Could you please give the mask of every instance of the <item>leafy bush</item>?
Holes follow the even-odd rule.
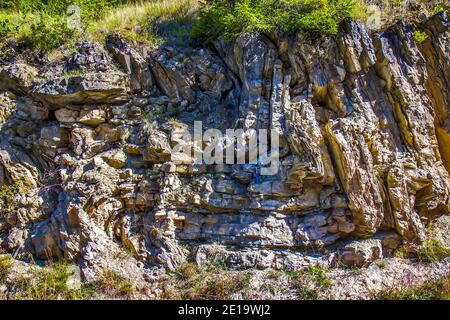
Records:
[[[66,20],[58,16],[54,16],[42,13],[36,22],[31,25],[31,33],[29,38],[38,49],[48,50],[55,47],[60,45],[68,38],[69,32],[67,28]]]
[[[15,26],[8,20],[10,19],[1,19],[0,17],[0,39],[4,38],[16,30],[17,30],[17,26]]]
[[[221,36],[229,40],[234,38],[245,32],[259,32],[266,33],[276,30],[287,32],[303,32],[307,34],[322,34],[333,35],[337,34],[339,24],[346,18],[352,18],[364,6],[360,0],[238,0],[234,1],[224,0],[210,0],[200,11],[200,18],[193,28],[193,33],[196,38],[204,42],[209,43]]]

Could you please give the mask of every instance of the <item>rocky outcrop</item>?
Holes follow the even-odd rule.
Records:
[[[174,269],[186,259],[194,259],[200,264],[206,261],[221,261],[238,268],[263,268],[294,269],[308,265],[367,265],[374,260],[388,255],[403,242],[413,248],[423,240],[425,224],[436,217],[450,213],[449,142],[449,57],[448,17],[441,13],[420,25],[429,35],[428,41],[418,45],[414,40],[412,27],[401,22],[385,30],[370,35],[360,22],[346,21],[338,36],[313,39],[298,36],[246,34],[231,42],[217,41],[214,49],[162,46],[152,50],[134,48],[114,34],[107,38],[107,51],[88,43],[79,44],[79,51],[55,65],[35,67],[17,63],[0,69],[0,185],[7,185],[22,177],[28,191],[14,199],[20,204],[13,216],[0,217],[0,246],[19,255],[30,252],[40,259],[64,259],[78,262],[86,278],[95,278],[96,270],[107,265],[119,267],[113,256],[124,249],[132,255],[125,262],[140,273],[151,277],[152,267]],[[275,176],[260,176],[254,164],[200,164],[189,154],[175,161],[171,158],[174,141],[186,131],[193,132],[194,120],[202,121],[205,129],[274,129],[280,134],[279,169]],[[199,146],[186,144],[187,149],[196,150]]]

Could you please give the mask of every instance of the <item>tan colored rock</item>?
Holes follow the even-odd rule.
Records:
[[[94,126],[96,126],[106,121],[106,114],[105,110],[97,109],[93,109],[91,110],[81,110],[77,122],[81,123],[85,125]]]
[[[115,149],[117,150],[112,150],[107,152],[107,153],[102,155],[102,156],[108,164],[117,169],[122,169],[125,165],[127,160],[127,156],[124,151],[120,149]]]
[[[65,109],[66,108],[62,108],[55,111],[55,116],[58,121],[64,123],[72,123],[77,121],[79,114],[79,112],[75,110]]]

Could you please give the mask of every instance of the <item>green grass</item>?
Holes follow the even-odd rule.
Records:
[[[88,38],[102,41],[108,32],[119,32],[125,37],[136,40],[155,42],[158,35],[151,27],[164,21],[171,21],[176,23],[166,32],[175,33],[181,36],[183,32],[187,33],[183,26],[183,19],[188,22],[191,12],[196,9],[197,0],[166,0],[148,1],[126,0],[57,0],[53,1],[35,0],[12,0],[0,3],[0,40],[11,39],[22,41],[27,40],[31,42],[35,48],[49,51],[64,44],[72,39],[79,39]],[[81,13],[81,30],[70,30],[67,26],[67,8],[71,5],[76,5],[80,7]]]
[[[317,300],[322,298],[323,293],[332,288],[332,282],[328,277],[326,273],[326,269],[320,266],[310,266],[304,268],[300,270],[292,271],[284,271],[289,277],[292,284],[297,288],[298,296],[299,300]]]
[[[248,290],[252,276],[247,273],[229,271],[225,265],[214,263],[209,263],[198,267],[195,263],[185,263],[173,273],[172,277],[162,285],[163,293],[161,297],[163,299],[215,300],[229,299],[235,294],[240,294],[245,295]]]
[[[87,284],[85,286],[92,294],[97,293],[101,293],[109,297],[122,298],[120,299],[129,298],[135,289],[133,285],[129,279],[120,275],[116,272],[112,270],[104,270],[101,274],[98,280]]]
[[[74,69],[72,70],[66,71],[62,73],[62,77],[67,78],[76,77],[84,75],[96,71],[93,69]]]
[[[450,279],[447,277],[439,280],[429,281],[416,288],[412,288],[404,290],[398,289],[393,289],[385,290],[381,292],[376,295],[376,299],[383,300],[450,300]]]
[[[13,299],[40,300],[77,300],[86,298],[86,292],[84,287],[77,289],[72,289],[67,286],[68,279],[71,275],[67,264],[56,264],[50,267],[36,269],[32,271],[30,276],[25,277],[23,276],[17,279],[14,284],[16,292],[13,297]]]
[[[419,249],[417,254],[420,261],[430,263],[440,261],[450,256],[450,249],[443,246],[438,240],[434,239],[429,239],[423,243]]]
[[[0,218],[6,219],[16,212],[18,208],[17,207],[16,196],[23,190],[23,186],[24,178],[22,177],[17,179],[11,184],[0,187]]]
[[[12,268],[12,259],[10,255],[2,255],[4,256],[0,256],[0,284],[4,282],[9,273],[11,272]]]
[[[81,36],[81,32],[86,29],[89,24],[99,19],[109,10],[119,4],[130,1],[120,0],[58,0],[54,1],[36,0],[7,0],[0,3],[0,39],[28,40],[33,44],[35,48],[48,51],[63,44],[71,38]],[[81,21],[81,31],[69,30],[67,24],[67,10],[70,5],[76,5],[80,7]]]
[[[89,25],[86,32],[91,35],[96,39],[102,39],[104,35],[110,32],[116,32],[128,39],[141,42],[158,43],[169,37],[179,38],[183,39],[186,35],[190,36],[190,26],[195,17],[198,6],[198,0],[158,0],[154,1],[143,1],[124,5],[111,10],[99,20]]]
[[[82,300],[100,297],[105,297],[111,299],[128,299],[134,291],[134,287],[130,280],[111,270],[104,270],[96,281],[81,284],[76,288],[72,288],[68,286],[68,282],[69,278],[72,274],[69,264],[59,263],[48,267],[32,269],[31,274],[20,276],[9,284],[14,294],[10,298],[18,300]],[[2,275],[7,273],[11,265],[11,261],[3,258],[0,261],[0,284],[2,281]]]
[[[431,263],[435,262],[440,261],[450,256],[450,249],[443,246],[439,240],[435,239],[428,239],[421,244],[416,253],[406,249],[403,245],[393,251],[393,256],[400,259],[415,259],[427,263]]]

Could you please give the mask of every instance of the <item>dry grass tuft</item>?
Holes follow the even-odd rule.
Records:
[[[166,299],[179,299],[202,300],[218,300],[231,299],[239,295],[245,295],[250,286],[251,274],[243,272],[235,272],[226,270],[222,266],[215,264],[207,264],[199,266],[193,263],[186,263],[180,267],[170,279],[162,283],[163,295],[159,298]]]

